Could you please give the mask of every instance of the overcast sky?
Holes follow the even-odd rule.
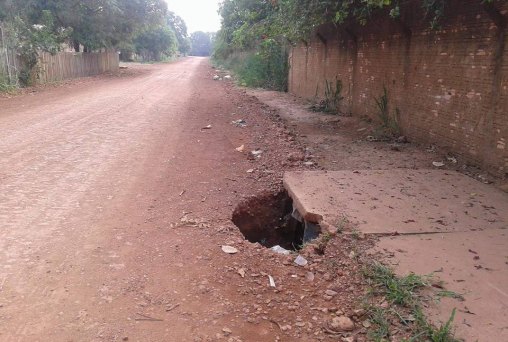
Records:
[[[217,12],[219,5],[219,0],[166,0],[169,9],[183,18],[187,25],[189,34],[196,31],[215,32],[219,30],[220,26],[220,17]]]

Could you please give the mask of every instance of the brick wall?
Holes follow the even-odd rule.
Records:
[[[431,31],[416,3],[404,7],[399,21],[382,16],[373,19],[364,27],[354,24],[340,29],[330,26],[322,26],[309,44],[296,46],[290,54],[289,92],[306,98],[323,97],[325,81],[334,82],[336,77],[343,82],[343,111],[349,111],[356,115],[377,116],[374,98],[382,95],[384,86],[388,90],[391,112],[399,111],[399,123],[404,134],[413,140],[425,144],[433,143],[458,155],[467,161],[480,166],[502,177],[508,177],[508,40],[506,24],[508,13],[508,5],[506,1],[495,2],[496,12],[489,11],[481,4],[481,0],[449,1],[446,16],[439,31]]]

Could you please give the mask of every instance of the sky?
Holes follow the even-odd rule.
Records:
[[[215,32],[219,30],[220,26],[220,17],[217,11],[219,7],[219,0],[166,0],[169,9],[184,19],[187,25],[189,34],[196,31]]]

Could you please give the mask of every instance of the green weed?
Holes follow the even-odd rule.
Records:
[[[273,39],[267,39],[257,47],[255,52],[244,53],[236,55],[232,55],[226,59],[222,59],[215,55],[215,63],[219,63],[234,71],[241,85],[255,88],[259,87],[281,91],[287,91],[288,83],[289,66],[288,61],[288,53],[284,44],[280,43]]]
[[[394,305],[408,309],[411,314],[406,318],[394,308],[386,309],[372,306],[369,310],[369,315],[372,327],[369,331],[369,337],[375,341],[385,341],[385,338],[389,337],[389,320],[387,317],[397,317],[400,322],[411,329],[411,336],[403,341],[406,342],[460,342],[454,337],[453,330],[453,323],[456,311],[454,308],[450,317],[446,323],[438,327],[430,324],[422,311],[418,290],[429,285],[428,278],[431,276],[422,276],[412,273],[403,277],[398,277],[394,274],[393,270],[386,266],[379,263],[375,262],[364,269],[364,275],[371,283],[376,293],[383,296]],[[439,295],[457,298],[460,296],[451,291],[441,291]]]
[[[427,282],[425,281],[425,277],[410,273],[409,275],[402,277],[397,277],[392,270],[388,267],[376,262],[369,266],[364,271],[364,275],[373,282],[374,287],[381,291],[391,303],[406,307],[410,307],[415,304],[416,290],[427,286]]]
[[[446,297],[449,298],[457,299],[463,302],[464,298],[461,294],[459,294],[453,291],[446,290],[442,290],[438,292],[437,291],[436,296],[438,299]]]
[[[453,330],[453,322],[455,318],[456,310],[454,309],[446,323],[438,327],[436,327],[429,323],[419,306],[414,308],[414,315],[416,319],[415,323],[416,327],[413,331],[412,336],[408,339],[404,340],[404,342],[413,342],[426,341],[435,342],[460,342],[460,340],[454,337]]]
[[[324,99],[318,103],[311,106],[311,109],[315,111],[328,113],[333,114],[338,114],[340,111],[340,107],[341,103],[344,98],[342,95],[343,83],[337,77],[334,85],[332,81],[325,80],[325,88]],[[317,98],[319,88],[316,88],[316,96]]]
[[[371,329],[369,331],[368,335],[373,341],[378,342],[386,341],[386,340],[390,335],[390,324],[387,318],[387,314],[385,310],[381,308],[377,307],[370,307],[368,311],[369,320],[372,325]]]
[[[377,98],[374,98],[378,112],[378,116],[381,122],[381,127],[373,133],[378,140],[388,140],[400,135],[400,127],[398,122],[400,115],[400,111],[397,107],[393,115],[390,114],[389,101],[388,91],[387,91],[386,87],[383,87],[383,94]]]

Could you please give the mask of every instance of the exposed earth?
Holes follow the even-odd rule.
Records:
[[[362,301],[369,287],[361,272],[365,261],[362,256],[376,243],[375,238],[340,233],[327,241],[326,251],[311,245],[289,255],[277,254],[259,243],[248,242],[232,221],[233,214],[246,215],[281,210],[274,204],[284,197],[282,181],[284,171],[336,169],[428,168],[437,154],[411,144],[397,145],[364,141],[363,121],[320,115],[307,125],[295,124],[279,116],[277,111],[228,81],[213,81],[215,71],[205,58],[187,58],[171,64],[131,65],[119,74],[88,78],[30,90],[18,95],[0,96],[0,341],[367,341],[368,325]],[[293,263],[299,252],[309,263],[303,267]],[[392,340],[401,340],[408,332],[398,328]],[[322,136],[322,129],[331,131],[336,137]],[[255,95],[269,104],[269,99],[259,92]]]

